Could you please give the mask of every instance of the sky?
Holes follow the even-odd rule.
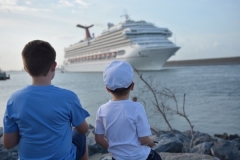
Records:
[[[0,0],[0,68],[5,71],[14,70],[20,70],[23,68],[21,56],[21,52],[26,43],[32,40],[38,39],[47,41],[55,48],[57,55],[56,59],[58,66],[62,65],[64,58],[64,48],[85,38],[85,31],[75,26],[78,24],[87,25],[95,25],[90,29],[90,33],[96,36],[100,35],[103,30],[107,29],[107,23],[117,24],[125,20],[122,15],[128,14],[132,20],[144,20],[152,23],[158,27],[168,28],[174,35],[169,39],[182,48],[173,56],[168,60],[184,60],[231,57],[240,56],[240,0]]]

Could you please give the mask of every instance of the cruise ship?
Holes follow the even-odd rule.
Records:
[[[63,70],[69,72],[102,72],[109,63],[114,60],[121,60],[129,62],[135,70],[141,71],[160,70],[167,60],[180,48],[173,43],[168,38],[172,36],[172,32],[166,28],[157,27],[153,24],[145,21],[136,21],[132,20],[125,14],[125,21],[116,25],[108,22],[108,28],[103,31],[101,35],[95,37],[90,35],[89,28],[93,26],[83,26],[79,24],[76,26],[85,29],[86,35],[85,39],[64,49],[65,52],[63,66]]]

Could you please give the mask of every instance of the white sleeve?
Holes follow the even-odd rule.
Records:
[[[150,125],[149,125],[146,113],[144,107],[141,105],[137,110],[136,120],[137,132],[139,137],[143,137],[151,135]]]
[[[104,127],[103,122],[100,116],[99,117],[100,112],[100,108],[99,108],[96,114],[96,118],[95,129],[95,134],[105,134],[105,130]]]

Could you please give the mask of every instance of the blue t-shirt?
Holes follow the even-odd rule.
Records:
[[[7,106],[4,117],[4,133],[9,133],[19,131],[20,136],[19,149],[19,158],[25,160],[45,160],[49,159],[54,160],[74,160],[76,153],[76,147],[72,143],[72,126],[78,126],[90,115],[87,111],[83,109],[76,94],[68,90],[59,88],[52,85],[44,86],[33,86],[33,85],[25,88],[14,93],[7,102]]]

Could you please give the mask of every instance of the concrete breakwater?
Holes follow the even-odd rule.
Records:
[[[199,66],[216,65],[239,65],[240,63],[240,57],[230,57],[226,58],[219,58],[205,59],[189,60],[181,60],[171,61],[167,61],[164,66],[165,67],[172,67],[189,66]]]
[[[201,133],[197,131],[194,132],[193,148],[188,147],[190,146],[191,136],[190,131],[181,132],[176,130],[172,132],[168,131],[161,131],[153,132],[152,138],[158,142],[156,146],[151,148],[160,154],[163,160],[187,160],[185,159],[194,160],[239,160],[240,156],[240,139],[238,135],[231,135],[229,136],[225,134],[222,136],[218,134],[217,137],[213,137],[205,133]],[[94,136],[94,132],[95,128],[90,124],[90,129],[87,134],[87,138],[89,153],[89,160],[111,160],[111,156],[106,149],[103,149],[102,147],[95,143]],[[3,147],[2,142],[0,142],[0,160],[17,160],[18,153],[17,152],[17,146],[9,151]],[[0,135],[2,138],[2,128],[0,128]]]

